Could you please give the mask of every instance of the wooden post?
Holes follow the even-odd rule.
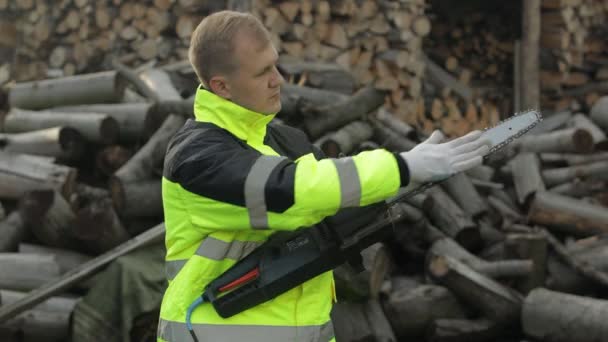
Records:
[[[540,40],[540,35],[541,13],[540,8],[541,0],[528,0],[523,2],[522,35],[522,45],[521,49],[522,65],[521,85],[522,105],[523,108],[538,108],[540,105],[540,78],[539,74],[540,64],[539,66],[540,54],[539,48]]]

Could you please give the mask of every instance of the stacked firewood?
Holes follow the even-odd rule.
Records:
[[[602,52],[603,42],[603,36],[597,32],[602,31],[608,12],[608,6],[604,1],[590,0],[570,0],[566,1],[546,0],[542,2],[541,29],[541,65],[543,69],[541,73],[541,84],[545,97],[544,104],[558,109],[564,109],[571,105],[573,100],[577,100],[581,106],[590,107],[599,95],[592,91],[584,91],[588,96],[583,98],[577,88],[587,86],[595,77],[596,68],[590,68],[589,64],[597,61],[594,55]]]
[[[406,220],[396,223],[391,237],[363,251],[364,272],[357,274],[347,265],[335,271],[340,300],[333,313],[337,339],[345,341],[393,341],[416,338],[431,341],[515,341],[523,335],[545,341],[595,341],[607,338],[601,315],[608,307],[600,298],[606,295],[608,265],[604,263],[608,242],[603,235],[608,229],[608,155],[604,151],[608,129],[608,97],[603,97],[586,114],[559,113],[545,119],[537,128],[488,159],[485,165],[459,175],[390,209],[396,218],[403,215]],[[10,110],[2,122],[0,161],[0,194],[6,218],[0,222],[0,297],[0,337],[20,331],[58,341],[67,335],[70,313],[74,305],[74,293],[61,293],[70,286],[86,292],[85,278],[135,243],[129,239],[139,234],[135,244],[162,236],[162,226],[148,229],[162,220],[160,177],[166,144],[174,132],[192,115],[192,91],[197,83],[191,68],[183,63],[134,71],[117,62],[115,70],[13,85],[9,93]],[[366,86],[353,94],[286,83],[282,91],[283,108],[278,119],[301,128],[331,158],[380,147],[395,151],[409,150],[424,138],[424,134],[382,107],[389,92]],[[28,305],[11,306],[48,281]],[[3,322],[7,304],[16,315]],[[293,70],[293,63],[279,64],[282,70]],[[317,65],[302,63],[300,71]]]

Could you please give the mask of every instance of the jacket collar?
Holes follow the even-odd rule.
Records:
[[[250,110],[221,97],[199,86],[195,96],[194,109],[195,120],[201,122],[209,122],[229,131],[240,139],[246,141],[257,138],[264,138],[266,131],[266,126],[277,114],[266,115]]]

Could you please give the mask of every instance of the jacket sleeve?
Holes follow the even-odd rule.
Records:
[[[287,157],[263,155],[254,149],[244,147],[237,142],[228,142],[224,139],[220,139],[214,144],[207,135],[206,142],[190,147],[192,153],[183,153],[170,163],[170,170],[166,171],[168,180],[179,183],[185,190],[206,198],[244,208],[249,212],[251,228],[266,229],[295,229],[303,226],[317,223],[325,217],[334,214],[341,208],[364,206],[383,200],[397,193],[399,187],[408,183],[407,166],[401,158],[383,149],[362,152],[352,157],[317,160],[311,152],[293,161]]]

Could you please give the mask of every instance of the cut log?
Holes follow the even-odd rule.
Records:
[[[159,96],[155,90],[151,89],[151,86],[126,66],[117,60],[112,61],[112,65],[122,77],[132,84],[144,97],[152,101],[159,101]]]
[[[608,160],[593,163],[546,170],[542,172],[542,176],[546,185],[549,186],[553,186],[571,181],[577,178],[584,180],[590,180],[603,181],[608,180]]]
[[[521,151],[532,152],[566,152],[587,153],[593,151],[593,139],[590,133],[584,129],[574,128],[569,128],[555,131],[548,133],[533,135],[527,135],[517,140],[516,145]]]
[[[95,161],[98,168],[104,175],[109,176],[113,174],[125,164],[132,157],[133,153],[128,149],[120,145],[111,145],[106,147],[97,154]]]
[[[300,106],[303,105],[310,107],[321,107],[332,104],[339,103],[348,99],[348,96],[336,92],[325,90],[321,90],[309,87],[289,84],[284,84],[281,88],[281,99],[282,107],[278,116],[282,118],[294,118],[302,114]]]
[[[342,102],[319,107],[312,107],[302,111],[309,112],[304,125],[309,135],[314,139],[319,137],[325,132],[330,131],[362,117],[381,106],[384,102],[384,93],[371,87],[364,87],[348,99]]]
[[[21,216],[18,211],[15,210],[4,219],[0,223],[0,252],[15,252],[20,242],[26,237],[29,232],[26,227]]]
[[[87,251],[97,254],[105,252],[128,240],[130,237],[115,212],[110,199],[106,199],[100,201],[92,202],[87,206],[78,210],[74,224],[74,234],[82,243],[85,247]],[[140,205],[145,205],[141,202]]]
[[[148,180],[123,183],[112,183],[111,190],[111,194],[114,206],[121,217],[130,218],[157,217],[162,217],[163,212],[162,205],[161,182],[159,179],[152,179]]]
[[[521,259],[530,259],[533,263],[530,275],[521,281],[519,288],[522,293],[527,293],[533,289],[539,287],[544,286],[546,278],[547,252],[547,243],[543,234],[508,234],[505,241],[505,254],[510,257]]]
[[[442,317],[433,321],[427,334],[427,340],[430,342],[473,342],[496,341],[501,337],[505,336],[504,330],[496,323],[489,320],[481,319],[477,320],[457,319],[447,319]]]
[[[181,100],[182,98],[177,89],[173,86],[172,82],[168,73],[163,70],[159,69],[148,69],[139,74],[140,79],[143,80],[144,84],[155,94],[154,99],[158,101],[173,100]]]
[[[479,194],[468,176],[464,173],[459,173],[452,177],[451,177],[441,184],[442,186],[450,196],[466,214],[474,219],[478,218],[487,212],[488,208],[487,203]]]
[[[545,225],[557,230],[565,232],[574,236],[588,236],[596,234],[600,234],[608,232],[608,213],[604,207],[590,204],[583,201],[570,198],[548,192],[538,192],[532,201],[528,215],[528,219],[532,222]]]
[[[77,174],[77,170],[66,166],[53,164],[52,161],[45,157],[17,154],[0,151],[0,197],[8,199],[12,199],[19,200],[27,191],[47,189],[56,189],[62,193],[65,197],[69,197],[73,192],[75,188],[75,182]]]
[[[438,87],[442,89],[446,88],[453,91],[465,100],[471,100],[473,95],[472,91],[469,87],[462,83],[457,79],[452,76],[429,58],[423,55],[423,60],[427,67],[427,71],[430,78]]]
[[[85,142],[81,134],[76,130],[70,127],[56,127],[28,132],[12,134],[0,134],[0,145],[3,150],[8,152],[29,154],[53,157],[63,160],[78,160],[84,152],[84,146]]]
[[[320,143],[320,146],[324,153],[329,157],[335,158],[341,155],[349,155],[358,145],[372,137],[373,133],[373,128],[368,123],[361,121],[354,121],[344,126],[340,129],[324,137]]]
[[[466,312],[454,295],[445,287],[434,285],[422,285],[413,289],[407,288],[397,288],[389,294],[388,298],[383,303],[384,310],[397,338],[404,340],[410,338],[422,337],[434,320],[441,318],[466,318]]]
[[[54,247],[76,249],[79,244],[72,230],[72,224],[75,218],[70,206],[66,200],[56,191],[52,190],[36,190],[24,194],[19,203],[19,212],[35,237],[39,240],[48,245]]]
[[[78,282],[86,278],[120,256],[124,255],[138,248],[151,243],[162,241],[165,230],[164,224],[160,224],[129,240],[109,251],[70,271],[59,278],[40,287],[28,294],[28,296],[14,303],[0,307],[0,323],[24,311],[29,309]]]
[[[604,96],[597,101],[591,109],[590,116],[594,123],[596,124],[606,131],[608,131],[608,96]],[[608,84],[608,82],[604,83]]]
[[[26,109],[41,109],[59,106],[96,103],[113,103],[120,102],[127,82],[115,71],[106,71],[97,73],[87,74],[32,82],[18,83],[9,89],[9,103],[12,108],[16,107]]]
[[[472,178],[484,181],[492,181],[494,176],[495,171],[492,167],[486,165],[482,165],[475,167],[464,172]]]
[[[59,267],[60,274],[63,274],[92,259],[92,257],[76,252],[63,249],[49,247],[45,246],[26,243],[19,243],[18,248],[19,253],[26,254],[47,255],[52,256]]]
[[[395,342],[397,341],[391,328],[378,303],[358,303],[340,302],[335,304],[331,314],[336,336],[336,340],[353,341],[374,341]]]
[[[546,341],[553,342],[568,342],[573,341],[588,342],[608,340],[608,327],[605,323],[605,317],[608,313],[608,301],[594,298],[571,295],[540,288],[531,292],[525,299],[522,311],[522,326],[525,334],[534,338],[541,338]]]
[[[163,161],[168,143],[171,138],[183,125],[185,120],[182,116],[172,115],[167,118],[163,124],[146,143],[138,151],[134,156],[116,172],[110,181],[111,188],[120,187],[127,183],[145,180],[152,177],[154,168],[158,167]]]
[[[395,116],[384,108],[380,108],[376,114],[376,118],[386,126],[393,130],[397,133],[403,137],[413,140],[417,138],[415,129],[406,123],[402,121]]]
[[[374,118],[370,118],[370,121],[373,127],[374,133],[374,140],[378,142],[382,146],[392,151],[408,151],[415,147],[418,144],[416,142],[407,138],[403,137],[398,133],[388,127],[379,120]]]
[[[442,190],[438,187],[434,187],[427,191],[428,196],[423,205],[423,209],[430,219],[432,223],[449,236],[459,243],[467,248],[476,248],[481,242],[481,238],[479,230],[468,215],[466,215],[460,207]]]
[[[387,247],[381,243],[375,243],[362,251],[361,253],[363,266],[369,274],[369,294],[370,298],[377,298],[380,292],[381,285],[388,276],[394,266],[394,262]]]
[[[548,117],[543,117],[543,121],[539,122],[535,127],[528,132],[528,135],[533,134],[541,134],[548,133],[557,129],[562,128],[566,126],[568,121],[572,118],[573,114],[568,111],[563,111],[547,116]]]
[[[580,113],[573,116],[570,121],[569,124],[570,127],[575,127],[587,130],[592,136],[594,145],[598,146],[597,145],[605,142],[607,137],[603,130],[599,127],[592,121],[588,117],[581,113]]]
[[[356,82],[352,74],[340,66],[334,63],[316,63],[293,59],[281,58],[277,67],[284,72],[286,76],[299,77],[306,74],[306,85],[318,89],[333,91],[343,94],[350,95],[355,90]],[[339,25],[333,26],[330,27],[330,39],[334,39],[335,43],[342,44],[343,37],[339,36],[345,33],[342,28],[338,29]]]
[[[517,324],[519,320],[522,301],[521,295],[510,289],[476,272],[469,267],[453,258],[445,256],[431,255],[428,262],[428,267],[429,273],[434,280],[445,286],[455,293],[458,297],[470,305],[478,309],[487,317],[503,326],[508,326],[513,324]]]
[[[75,129],[84,137],[90,141],[105,144],[110,144],[116,141],[119,136],[119,126],[116,120],[108,115],[99,113],[87,113],[86,115],[81,113],[66,113],[46,111],[32,111],[13,108],[5,118],[4,123],[4,131],[8,133],[19,133],[60,126],[69,126]]]
[[[580,198],[589,197],[597,193],[605,192],[606,187],[606,183],[601,181],[582,181],[576,178],[574,181],[558,185],[549,189],[549,191],[558,194],[565,196],[576,198]]]
[[[68,113],[100,113],[105,114],[115,119],[119,128],[119,141],[129,143],[135,142],[143,137],[144,127],[144,123],[151,114],[153,107],[150,103],[125,103],[121,104],[99,104],[72,106],[66,106],[54,108],[50,110]],[[191,105],[190,110],[193,110]]]
[[[540,172],[540,164],[536,154],[530,153],[520,153],[510,162],[513,175],[513,180],[518,198],[518,202],[523,205],[527,203],[528,199],[536,192],[546,190]]]
[[[541,162],[548,164],[557,163],[572,165],[588,164],[600,161],[608,161],[608,152],[603,152],[601,153],[596,153],[583,155],[579,154],[567,153],[541,153],[540,158]]]
[[[0,289],[6,289],[22,291],[29,291],[38,287],[50,280],[59,276],[60,272],[58,264],[52,256],[15,253],[0,253],[0,265],[4,275],[0,279]]]

